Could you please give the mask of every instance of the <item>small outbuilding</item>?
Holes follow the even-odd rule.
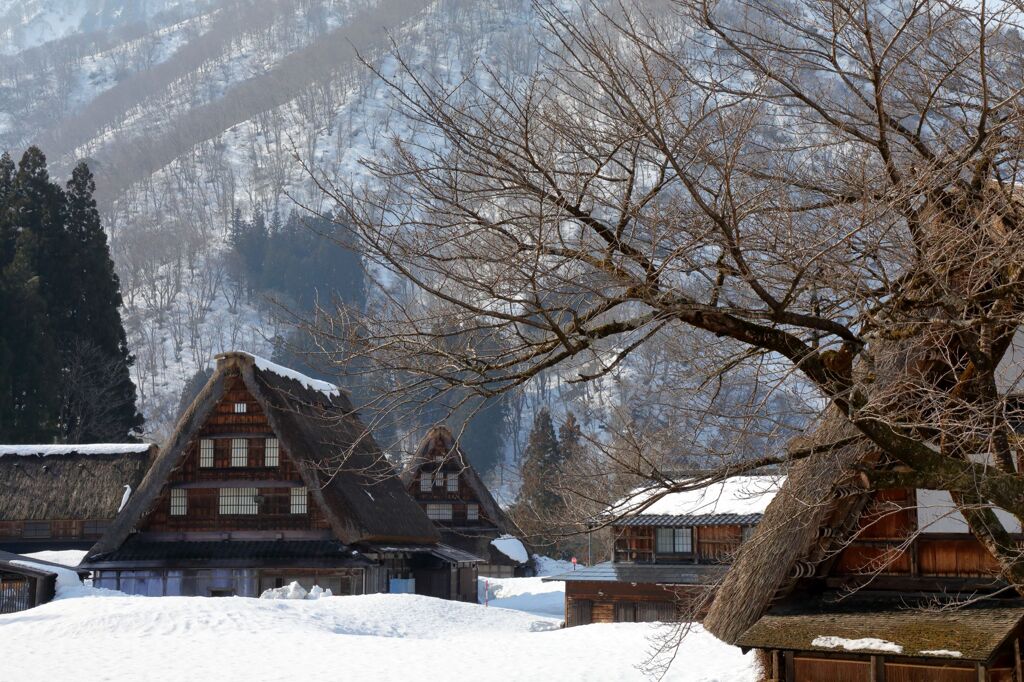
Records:
[[[86,577],[89,571],[73,569],[46,561],[4,551],[0,551],[0,614],[12,613],[32,608],[49,601],[55,596],[58,571],[74,570],[82,577]]]

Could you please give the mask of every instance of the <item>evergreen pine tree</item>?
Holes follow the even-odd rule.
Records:
[[[552,419],[549,410],[545,407],[536,413],[524,455],[522,469],[522,483],[518,500],[530,508],[541,518],[547,517],[561,503],[561,497],[556,489],[562,456]]]

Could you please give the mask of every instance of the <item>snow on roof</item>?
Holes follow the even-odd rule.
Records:
[[[503,535],[492,540],[491,543],[496,549],[517,563],[524,564],[528,561],[528,553],[521,541],[517,538],[511,535]]]
[[[640,488],[608,509],[610,514],[681,515],[726,514],[750,514],[763,513],[785,481],[785,475],[752,475],[748,476],[737,476],[690,491],[669,493],[647,506],[646,502],[661,492],[661,488]]]
[[[250,353],[241,353],[252,358],[255,364],[260,370],[270,372],[279,376],[297,381],[308,389],[321,392],[329,397],[340,396],[340,388],[332,383],[312,378],[295,370],[291,369]]]
[[[849,651],[879,651],[899,654],[903,652],[903,647],[897,644],[876,638],[849,639],[831,636],[818,636],[810,644],[815,647],[834,649],[839,648]]]
[[[66,445],[40,444],[10,445],[0,444],[0,456],[10,455],[25,456],[44,456],[77,454],[84,455],[125,454],[146,453],[150,448],[152,444],[144,443],[139,444],[123,443],[94,443],[92,444],[70,444]]]

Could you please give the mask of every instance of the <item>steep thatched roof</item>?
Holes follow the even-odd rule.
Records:
[[[435,464],[440,461],[454,462],[478,501],[486,515],[502,533],[519,534],[518,529],[501,508],[455,439],[450,427],[438,425],[429,429],[420,442],[413,457],[405,466],[402,473],[403,483],[407,486],[415,479],[424,466]]]
[[[180,419],[171,438],[132,499],[104,537],[90,551],[90,556],[116,549],[123,543],[158,497],[172,471],[180,465],[189,444],[224,395],[226,378],[238,376],[267,416],[270,426],[301,472],[314,501],[322,509],[336,537],[345,544],[374,541],[436,543],[440,535],[418,504],[408,495],[395,472],[359,418],[348,398],[336,387],[246,353],[234,352],[220,355],[213,375]]]
[[[786,593],[800,577],[810,575],[835,541],[847,535],[856,523],[869,498],[869,493],[857,483],[855,467],[870,459],[875,451],[865,439],[858,439],[855,428],[838,414],[828,414],[815,434],[815,443],[822,449],[792,467],[786,482],[768,507],[750,539],[741,545],[732,567],[723,580],[704,623],[705,627],[722,640],[732,643],[761,617],[776,599]],[[828,448],[829,443],[841,444]]]
[[[117,515],[127,485],[136,491],[156,453],[156,446],[147,444],[92,444],[88,445],[0,445],[0,521],[29,520],[95,520],[112,519]]]

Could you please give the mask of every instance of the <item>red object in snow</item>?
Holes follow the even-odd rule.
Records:
[[[576,571],[577,559],[574,555],[571,559],[571,563],[573,564],[573,570]]]

